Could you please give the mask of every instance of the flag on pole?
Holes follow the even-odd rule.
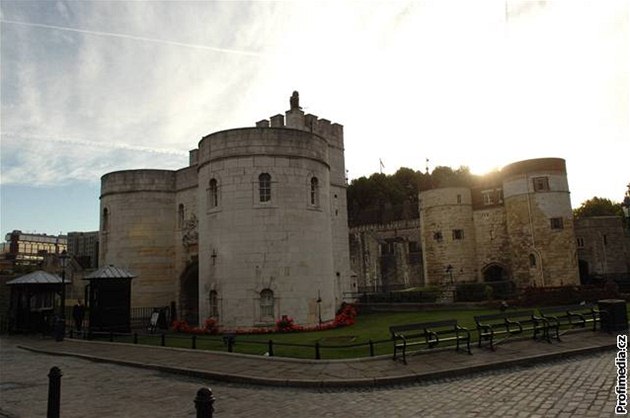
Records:
[[[380,171],[381,175],[384,167],[384,165],[381,159],[379,157]]]

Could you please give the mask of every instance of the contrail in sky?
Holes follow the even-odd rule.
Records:
[[[183,156],[188,154],[188,152],[175,149],[159,148],[155,148],[140,146],[125,144],[127,143],[106,141],[100,142],[77,138],[54,136],[23,134],[4,131],[0,133],[0,137],[12,137],[30,140],[71,144],[97,148],[101,149],[105,148],[112,149],[121,149],[128,150],[151,153],[166,154]]]
[[[87,30],[81,29],[43,24],[0,19],[0,23],[12,24],[50,29],[87,34],[93,35],[104,36],[135,40],[189,48],[206,50],[216,52],[226,53],[249,56],[263,56],[262,53],[232,49],[213,47],[204,45],[190,44],[173,41],[123,34],[107,32]]]

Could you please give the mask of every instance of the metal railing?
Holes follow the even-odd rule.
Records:
[[[377,355],[392,354],[391,339],[345,344],[323,344],[319,342],[312,344],[292,343],[273,341],[273,339],[263,340],[248,339],[246,335],[241,336],[232,334],[214,335],[176,334],[167,333],[151,334],[104,332],[89,332],[76,336],[71,330],[69,338],[80,337],[88,339],[105,340],[111,342],[119,342],[149,345],[158,345],[164,347],[172,347],[246,353],[267,356],[276,356],[300,358],[310,358],[318,360],[325,358],[331,359],[346,358],[373,357]],[[326,352],[334,354],[326,356]],[[386,344],[387,348],[380,347]]]

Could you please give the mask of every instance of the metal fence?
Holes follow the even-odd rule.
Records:
[[[312,344],[306,344],[279,342],[271,340],[257,340],[249,338],[245,335],[241,336],[233,334],[212,335],[178,334],[165,333],[155,334],[103,332],[90,332],[82,336],[88,339],[149,345],[157,345],[165,347],[172,347],[234,352],[272,356],[307,358],[319,360],[325,358],[335,359],[341,357],[345,358],[370,357],[392,353],[392,340],[388,339],[346,344],[323,344],[319,342]],[[288,351],[292,351],[292,355],[286,355]],[[334,355],[325,355],[334,351]],[[75,337],[71,332],[70,337]]]

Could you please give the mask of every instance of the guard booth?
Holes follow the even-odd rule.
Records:
[[[131,308],[131,281],[135,275],[123,269],[110,265],[101,268],[85,277],[89,283],[86,287],[87,303],[90,332],[113,332],[128,333],[132,330],[130,326]]]
[[[62,278],[57,275],[39,270],[12,280],[6,283],[10,287],[9,332],[14,333],[38,333],[49,334],[52,329],[53,316],[61,313],[59,309],[61,296]],[[66,280],[62,284],[66,286],[71,283]]]

